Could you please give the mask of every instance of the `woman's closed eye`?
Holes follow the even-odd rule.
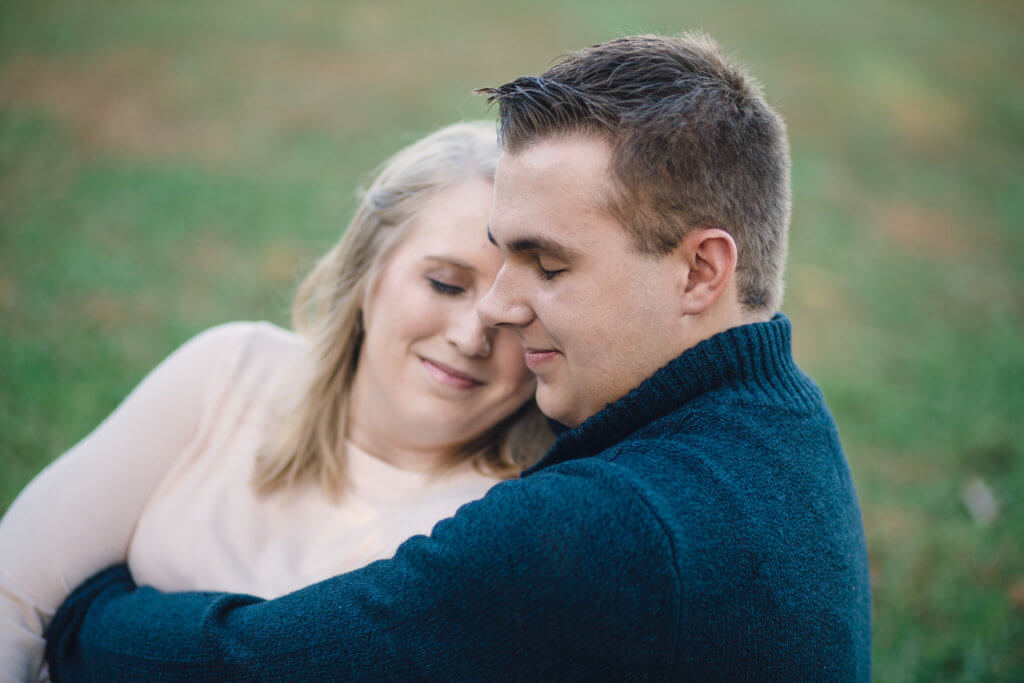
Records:
[[[432,277],[428,277],[427,279],[432,289],[442,295],[453,296],[459,295],[465,291],[463,287],[451,284],[442,280],[436,279]]]

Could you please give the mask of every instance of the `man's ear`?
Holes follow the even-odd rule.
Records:
[[[691,231],[676,248],[675,256],[687,265],[686,277],[680,281],[682,312],[687,315],[698,315],[710,309],[719,299],[732,281],[737,261],[737,248],[732,236],[724,230],[716,228],[699,228]]]

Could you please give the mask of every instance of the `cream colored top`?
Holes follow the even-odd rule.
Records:
[[[34,680],[41,665],[44,628],[69,591],[100,569],[127,559],[136,581],[165,591],[218,590],[274,597],[391,555],[409,536],[429,532],[435,523],[453,514],[460,505],[483,496],[496,480],[479,472],[468,463],[438,477],[400,469],[349,445],[348,473],[353,486],[338,504],[328,500],[314,483],[256,498],[248,483],[255,455],[305,348],[299,336],[265,323],[233,323],[206,330],[158,365],[103,424],[34,479],[12,505],[0,523],[0,680]]]

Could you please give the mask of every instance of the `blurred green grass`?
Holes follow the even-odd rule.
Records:
[[[97,424],[150,368],[192,333],[234,318],[286,322],[288,301],[297,279],[345,225],[357,185],[391,152],[439,125],[488,113],[471,89],[543,70],[556,55],[586,44],[635,32],[706,28],[752,69],[789,123],[794,159],[794,216],[785,311],[794,319],[798,360],[821,384],[836,416],[862,501],[871,558],[875,600],[874,665],[877,680],[1019,680],[1024,664],[1024,236],[1024,6],[1016,2],[710,2],[575,0],[551,5],[532,0],[486,5],[462,1],[369,3],[171,2],[8,0],[0,9],[0,500],[4,508],[35,473]],[[975,523],[961,499],[968,482],[981,478],[1001,505],[990,525]]]

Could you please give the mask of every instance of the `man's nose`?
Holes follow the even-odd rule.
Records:
[[[515,278],[509,271],[507,267],[503,266],[496,277],[491,287],[478,304],[477,309],[479,316],[483,323],[489,327],[524,327],[532,321],[534,316],[533,311],[521,296],[520,287]]]

